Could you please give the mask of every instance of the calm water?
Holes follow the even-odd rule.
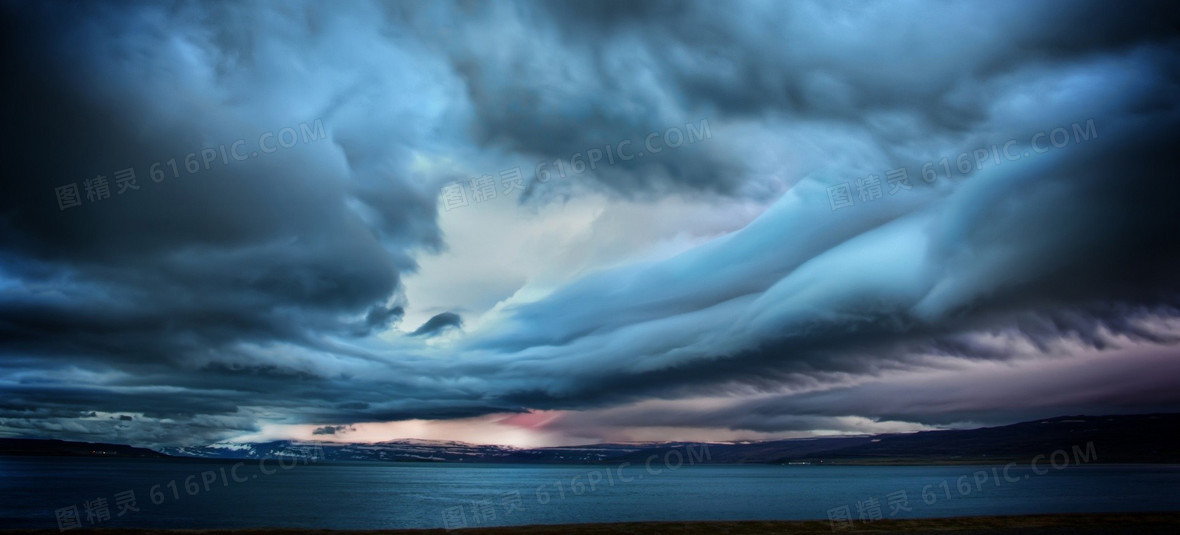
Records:
[[[248,461],[234,468],[234,462],[40,458],[0,458],[0,527],[58,528],[57,511],[76,505],[81,526],[116,527],[195,527],[424,528],[553,523],[666,520],[827,519],[845,505],[853,519],[858,517],[858,501],[866,516],[918,517],[1035,513],[1165,511],[1180,511],[1180,466],[1076,465],[1038,475],[1028,465],[1012,467],[1005,478],[1000,466],[873,467],[721,465],[684,466],[674,470],[656,463],[649,472],[642,466],[568,466],[371,463],[299,464],[283,469],[274,461]],[[136,511],[118,506],[134,494]],[[99,499],[105,499],[109,519],[104,517]],[[87,518],[86,501],[91,501],[91,518]]]

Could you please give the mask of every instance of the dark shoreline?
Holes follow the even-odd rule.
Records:
[[[443,529],[371,530],[346,530],[283,528],[205,529],[129,529],[113,528],[68,530],[73,534],[186,535],[273,535],[287,533],[303,535],[319,534],[324,535],[414,535],[456,533],[463,535],[504,535],[518,533],[537,535],[573,534],[608,535],[627,533],[702,535],[720,533],[736,535],[857,532],[861,533],[982,534],[1010,533],[1023,534],[1152,534],[1169,535],[1180,532],[1180,512],[1156,513],[1095,513],[1073,514],[994,516],[893,520],[881,520],[873,522],[857,522],[848,529],[833,530],[832,524],[827,521],[716,521],[565,524],[472,528],[447,531]],[[61,533],[57,530],[0,529],[2,535],[45,535]]]

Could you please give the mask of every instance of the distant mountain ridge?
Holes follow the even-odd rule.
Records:
[[[388,441],[379,443],[341,443],[285,440],[259,443],[222,442],[198,447],[162,448],[160,452],[127,446],[20,439],[0,439],[0,455],[80,455],[134,457],[176,457],[218,459],[256,459],[307,456],[311,450],[325,461],[533,463],[642,463],[654,455],[662,457],[674,448],[703,458],[703,462],[717,464],[748,463],[777,464],[956,464],[1024,461],[1059,450],[1086,449],[1091,443],[1098,463],[1180,463],[1180,414],[1151,414],[1147,415],[1067,416],[981,429],[927,431],[915,433],[828,437],[751,442],[602,444],[546,448],[529,448],[414,439]],[[40,446],[47,452],[36,453]]]

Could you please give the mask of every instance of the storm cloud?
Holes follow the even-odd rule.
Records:
[[[432,317],[409,335],[412,336],[433,336],[449,328],[457,328],[462,326],[462,320],[460,316],[454,313],[444,312]]]
[[[1067,411],[1178,410],[1180,401],[1168,391],[1180,328],[1180,241],[1177,136],[1180,126],[1180,14],[1170,3],[1027,2],[858,4],[747,2],[724,6],[703,2],[355,2],[337,3],[3,3],[4,188],[0,212],[0,434],[97,439],[151,445],[207,442],[245,435],[269,425],[309,425],[331,435],[355,423],[466,418],[533,411],[569,411],[550,428],[604,440],[618,427],[710,428],[768,433],[808,430],[865,431],[864,420],[934,425],[1004,422]],[[487,293],[439,306],[406,297],[428,258],[464,252],[445,224],[482,211],[543,227],[531,238],[487,226],[485,239],[552,242],[557,260],[571,262],[652,229],[672,253],[612,257],[555,275],[508,275],[471,263],[445,275],[476,280]],[[540,177],[535,166],[625,142],[645,154],[566,176]],[[518,191],[498,190],[508,204],[478,203],[470,179],[521,168]],[[708,140],[652,151],[646,136],[707,124]],[[1048,366],[1058,371],[1021,407],[1001,388]],[[726,221],[689,239],[659,219],[697,210],[689,219]],[[605,203],[588,227],[570,216],[586,198]],[[921,378],[955,369],[980,382],[976,390],[945,376],[927,388]],[[650,207],[638,223],[609,221],[617,206]],[[481,250],[481,262],[530,263],[504,249]],[[451,211],[442,192],[455,183],[471,206]],[[726,206],[752,206],[757,215],[730,226]],[[1119,388],[1101,388],[1096,379],[1117,376]]]

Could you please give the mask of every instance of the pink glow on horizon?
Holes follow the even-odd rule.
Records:
[[[500,413],[458,420],[416,420],[356,423],[331,434],[315,434],[316,425],[268,425],[256,434],[233,439],[240,441],[261,441],[287,439],[367,443],[407,439],[454,441],[528,448],[590,444],[604,442],[764,440],[842,434],[909,432],[933,428],[918,422],[872,418],[872,413],[915,414],[915,420],[942,413],[1001,411],[1025,408],[1044,418],[1077,411],[1097,402],[1114,408],[1136,401],[1127,392],[1149,393],[1162,404],[1177,402],[1173,379],[1180,370],[1180,356],[1174,346],[1122,341],[1122,348],[1099,350],[1063,339],[1055,353],[1019,356],[1008,360],[945,359],[936,366],[892,371],[873,378],[818,388],[814,391],[750,393],[711,397],[645,400],[617,406],[584,410],[536,410],[520,413]],[[831,415],[791,431],[759,432],[743,428],[742,417],[753,412],[769,418],[786,415],[806,417],[817,409],[808,405],[808,395],[831,390],[840,395],[823,403]],[[965,420],[948,426],[979,426]],[[1139,408],[1131,403],[1125,410],[1132,413]]]

